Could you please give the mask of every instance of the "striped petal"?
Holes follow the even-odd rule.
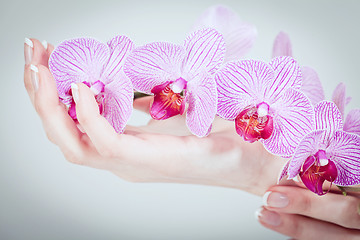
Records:
[[[322,139],[325,134],[325,130],[315,130],[306,135],[300,142],[296,149],[293,157],[290,161],[288,169],[288,172],[289,178],[293,178],[297,175],[298,175],[300,171],[302,166],[307,158],[311,156],[315,155],[322,146]]]
[[[102,114],[114,128],[117,133],[122,133],[131,115],[133,107],[132,108],[133,98],[133,88],[130,80],[126,77],[124,73],[120,73],[116,75],[121,78],[113,81],[105,86],[104,91],[104,99],[103,106],[104,108]]]
[[[118,74],[121,74],[122,68],[125,62],[126,58],[130,53],[133,50],[134,46],[133,42],[127,37],[125,36],[117,36],[113,38],[107,43],[109,47],[110,51],[110,58],[107,64],[100,80],[104,83],[106,84],[112,81],[116,78],[119,78]]]
[[[268,85],[273,79],[274,73],[270,66],[264,62],[251,60],[245,60],[243,61],[231,62],[226,65],[216,73],[215,78],[218,88],[218,115],[223,118],[230,120],[234,120],[239,113],[248,106],[253,106],[264,101],[264,86]]]
[[[339,110],[342,116],[344,116],[344,112],[346,104],[346,85],[343,83],[339,83],[335,89],[334,90],[332,97],[332,101],[335,103]]]
[[[219,68],[222,63],[224,59],[225,51],[225,43],[223,37],[216,30],[207,28],[194,32],[187,37],[184,44],[185,49],[187,55],[185,59],[183,72],[189,74],[191,78],[199,74],[204,70],[212,74]]]
[[[257,31],[254,25],[247,23],[242,21],[237,14],[228,7],[223,5],[215,5],[205,10],[203,14],[199,18],[196,22],[194,28],[196,30],[204,28],[212,28],[216,30],[223,35],[226,46],[225,61],[237,60],[241,58],[250,50],[254,43],[257,36]]]
[[[325,100],[325,96],[324,91],[321,82],[316,71],[309,67],[303,67],[301,68],[302,74],[302,84],[301,91],[309,98],[311,102],[314,106],[321,101]]]
[[[91,38],[79,38],[62,42],[52,53],[49,59],[49,68],[55,78],[60,98],[68,98],[71,83],[79,82],[83,82],[85,81],[89,83],[95,82],[99,80],[102,74],[105,65],[107,64],[110,54],[108,46]]]
[[[344,127],[344,131],[357,134],[358,135],[360,135],[360,109],[352,109],[348,114],[345,121]]]
[[[182,46],[164,42],[154,42],[141,47],[135,48],[128,57],[125,63],[124,70],[125,74],[129,77],[135,89],[142,92],[149,94],[154,87],[162,84],[168,81],[174,81],[181,77],[181,67],[185,56],[185,52]]]
[[[284,56],[282,57],[278,57],[271,60],[270,65],[274,70],[275,74],[275,80],[268,86],[266,91],[267,93],[267,98],[272,99],[275,101],[279,96],[283,92],[288,88],[292,88],[296,90],[300,90],[301,86],[302,79],[301,72],[300,68],[296,61],[290,57]]]
[[[186,121],[188,127],[192,133],[199,137],[203,137],[209,134],[211,127],[213,121],[215,117],[217,109],[217,97],[216,84],[214,79],[209,73],[203,72],[202,74],[188,83],[188,92],[187,96],[189,105],[187,112]]]
[[[273,48],[272,57],[274,58],[280,56],[288,56],[292,57],[292,47],[290,39],[288,35],[289,34],[283,33],[285,32],[280,32],[276,37],[274,41]]]
[[[270,114],[273,118],[274,128],[272,135],[267,139],[263,141],[264,146],[270,153],[285,157],[290,157],[294,152],[301,139],[312,130],[314,122],[313,118],[314,114],[313,108],[307,97],[302,93],[291,88],[288,88],[283,94],[279,99],[279,100],[270,106]]]
[[[327,150],[330,154],[331,158],[330,160],[334,161],[338,170],[338,176],[334,183],[341,186],[347,186],[360,184],[360,136],[353,134],[347,133],[343,131],[337,131]]]
[[[338,130],[342,130],[343,128],[342,116],[339,110],[333,102],[326,101],[322,101],[316,105],[314,109],[315,113],[315,125],[316,129],[320,130],[324,130],[327,132],[324,136],[323,142],[325,146],[327,146],[334,133]]]

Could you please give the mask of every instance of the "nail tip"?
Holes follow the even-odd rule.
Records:
[[[254,214],[255,219],[258,221],[259,221],[261,214],[262,208],[260,208],[256,210]]]
[[[268,198],[271,193],[271,191],[266,192],[263,196],[262,201],[262,202],[264,206],[268,206]]]
[[[45,49],[46,51],[48,47],[48,44],[46,40],[44,40],[41,42]]]
[[[78,85],[77,84],[73,82],[72,84],[71,82],[71,88],[76,89],[78,89]]]
[[[38,71],[38,70],[37,66],[36,66],[32,64],[31,63],[30,68],[31,70],[37,73]]]
[[[25,37],[24,42],[25,44],[32,48],[33,48],[33,43],[31,39]]]

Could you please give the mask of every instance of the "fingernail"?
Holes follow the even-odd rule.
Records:
[[[259,221],[272,226],[279,226],[281,223],[281,218],[279,214],[275,212],[270,211],[263,208],[259,209],[255,212],[256,219]]]
[[[48,47],[48,44],[46,40],[45,40],[41,42],[45,49],[46,51]]]
[[[78,84],[72,83],[71,82],[72,95],[75,102],[76,103],[78,103],[79,99],[79,89],[77,85]]]
[[[39,84],[38,72],[38,68],[34,65],[31,64],[30,66],[31,72],[31,80],[33,87],[34,91],[36,92],[38,90]]]
[[[288,197],[284,194],[276,192],[274,192],[268,191],[270,192],[266,192],[263,197],[263,205],[265,206],[277,208],[283,208],[289,205],[289,201]]]
[[[33,43],[29,38],[25,38],[24,43],[24,51],[25,63],[26,65],[30,64],[33,56]]]

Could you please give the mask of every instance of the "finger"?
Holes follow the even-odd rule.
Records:
[[[256,212],[256,216],[259,222],[265,227],[273,230],[280,233],[291,237],[296,239],[303,240],[313,240],[324,239],[328,240],[349,239],[359,239],[360,231],[353,229],[347,229],[337,225],[330,223],[299,215],[293,214],[280,213],[272,211],[263,208]]]
[[[147,97],[135,98],[133,104],[134,108],[145,113],[149,114],[151,103],[153,100],[153,96],[145,96]]]
[[[74,97],[76,104],[76,112],[77,118],[82,127],[91,140],[99,154],[106,157],[110,158],[116,156],[121,157],[122,153],[122,149],[127,148],[124,146],[131,146],[135,144],[136,138],[132,136],[124,135],[120,135],[116,133],[114,129],[103,116],[100,115],[99,111],[99,107],[95,99],[92,91],[84,84],[80,83],[72,85],[72,93]]]
[[[38,89],[35,94],[34,102],[35,108],[41,119],[46,133],[49,140],[59,146],[67,159],[71,162],[84,165],[95,166],[92,159],[85,156],[88,151],[88,147],[81,141],[82,135],[78,130],[75,123],[68,114],[66,109],[63,104],[59,100],[55,81],[47,68],[41,65],[37,65],[38,72],[34,75],[38,77]]]
[[[360,199],[353,196],[344,196],[340,194],[328,193],[321,197],[306,189],[288,186],[273,186],[264,196],[263,201],[267,209],[271,210],[275,210],[278,212],[294,214],[298,214],[330,222],[349,228],[360,229],[360,215],[359,211],[360,203]]]
[[[32,103],[33,104],[34,104],[34,100],[35,90],[36,87],[32,81],[31,75],[32,73],[31,69],[31,65],[40,65],[47,66],[49,56],[47,51],[41,43],[36,39],[31,39],[25,38],[24,47],[25,66],[24,71],[24,84],[29,96]]]

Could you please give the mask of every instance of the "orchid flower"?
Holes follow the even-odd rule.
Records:
[[[247,141],[252,142],[260,140],[268,151],[273,154],[285,157],[291,157],[302,137],[312,130],[313,120],[314,116],[313,108],[309,100],[303,93],[298,90],[301,88],[301,72],[299,66],[293,58],[289,57],[279,57],[274,59],[268,64],[261,61],[247,60],[227,63],[224,67],[217,72],[215,79],[218,85],[218,115],[225,119],[235,121],[235,126],[237,133]]]
[[[319,195],[324,195],[323,184],[326,180],[339,186],[348,186],[360,184],[360,136],[355,134],[350,133],[343,131],[343,127],[342,116],[339,110],[333,102],[323,101],[315,105],[315,128],[302,139],[292,158],[285,166],[280,176],[280,179],[287,175],[289,179],[293,178],[299,175],[305,186],[313,192]],[[360,126],[358,126],[357,132],[360,130]]]
[[[188,107],[186,111],[186,122],[188,127],[192,133],[200,137],[206,136],[209,132],[216,113],[217,96],[216,85],[213,75],[223,61],[225,52],[225,44],[222,35],[213,29],[203,29],[192,33],[187,37],[183,46],[165,42],[158,42],[152,43],[136,48],[129,56],[125,64],[124,70],[126,74],[131,80],[134,86],[135,90],[145,93],[154,95],[154,101],[150,110],[150,114],[154,120],[163,120],[176,115],[184,113],[188,102]]]
[[[302,77],[302,86],[300,90],[309,98],[314,106],[319,102],[325,99],[324,91],[320,80],[316,71],[309,67],[303,66],[301,67]],[[280,32],[275,39],[273,47],[272,57],[284,56],[288,56],[293,57],[292,52],[292,45],[289,37],[285,32]]]
[[[124,36],[118,36],[111,39],[106,45],[94,39],[88,38],[81,38],[64,41],[54,50],[49,59],[49,68],[53,75],[56,82],[60,100],[67,106],[69,115],[77,122],[75,104],[72,96],[71,87],[71,83],[84,83],[92,90],[94,94],[99,107],[100,114],[105,117],[118,133],[122,132],[132,112],[133,90],[131,82],[125,75],[122,70],[125,59],[134,47],[132,41],[128,38]]]
[[[216,30],[223,35],[224,39],[226,45],[225,62],[239,59],[243,57],[252,47],[256,39],[257,35],[257,31],[255,26],[249,23],[242,21],[238,15],[228,7],[223,5],[215,5],[205,10],[201,15],[195,22],[193,29],[196,30],[204,28],[212,28]]]

